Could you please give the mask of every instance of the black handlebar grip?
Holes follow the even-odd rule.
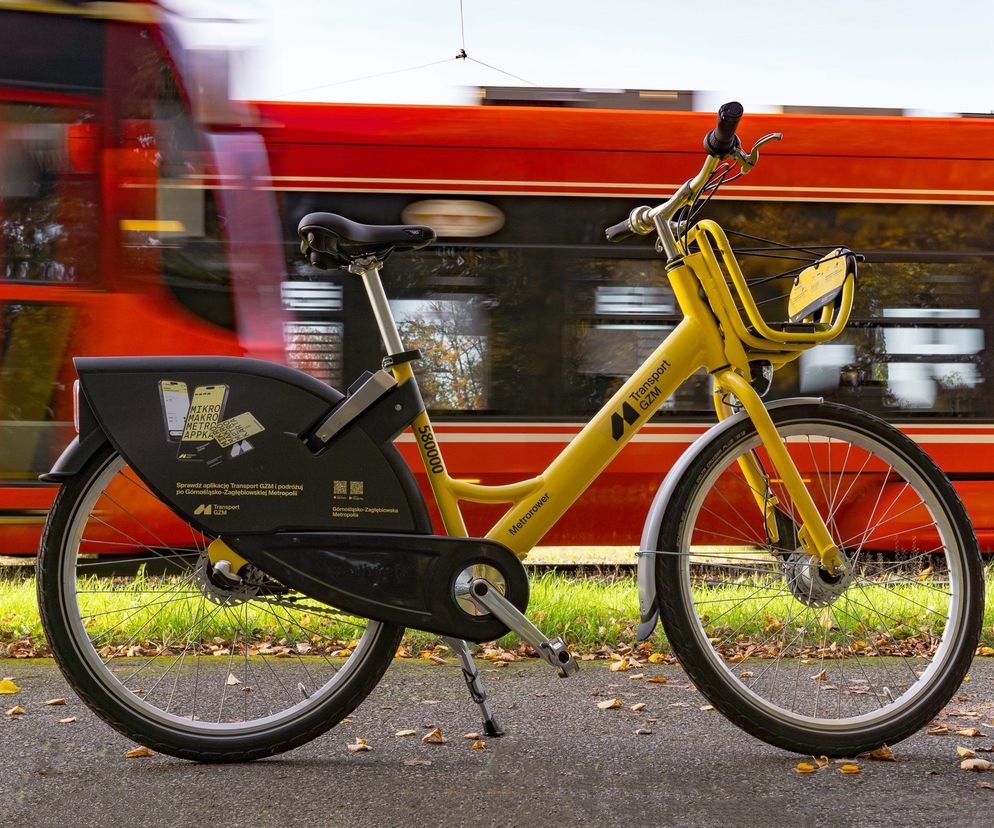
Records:
[[[635,234],[631,227],[630,222],[628,218],[606,229],[605,233],[608,241],[614,243],[618,243],[632,237]]]
[[[718,111],[716,127],[707,134],[704,143],[705,148],[709,155],[720,158],[726,156],[734,149],[736,142],[736,130],[744,111],[743,106],[738,102],[734,101],[722,105]]]

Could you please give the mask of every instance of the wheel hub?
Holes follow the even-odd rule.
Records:
[[[843,551],[844,567],[842,572],[834,575],[822,567],[815,557],[800,549],[782,558],[781,564],[788,587],[795,598],[806,605],[821,607],[830,606],[849,586],[853,579],[853,571],[850,562]]]
[[[241,567],[237,575],[230,574],[230,564],[226,566],[227,561],[221,561],[216,564],[211,561],[206,550],[199,555],[194,574],[194,582],[208,600],[219,605],[237,605],[255,598],[263,588],[265,576],[259,569],[249,564]]]

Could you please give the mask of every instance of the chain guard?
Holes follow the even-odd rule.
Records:
[[[470,615],[455,600],[454,587],[457,577],[467,568],[480,564],[496,568],[506,583],[505,597],[522,612],[526,611],[529,594],[527,575],[520,560],[504,546],[486,538],[462,538],[409,534],[322,532],[283,532],[265,535],[224,536],[225,543],[270,577],[308,597],[357,616],[475,642],[495,640],[508,632],[508,628],[492,615]]]

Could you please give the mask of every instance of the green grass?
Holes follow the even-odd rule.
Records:
[[[551,571],[533,578],[528,615],[548,634],[561,634],[582,653],[634,644],[639,606],[634,579],[576,579]],[[942,608],[941,583],[908,584],[853,590],[855,604],[843,598],[831,611],[812,610],[806,616],[819,632],[807,634],[808,647],[846,646],[857,640],[864,641],[867,653],[883,642],[878,633],[882,615],[892,639],[887,642],[927,640],[939,618],[922,607]],[[135,611],[126,608],[148,602],[148,590],[163,589],[162,581],[147,581],[140,577],[80,584],[79,588],[103,590],[87,596],[86,613],[96,614],[88,626],[92,636],[101,636],[101,645],[128,646],[135,643],[176,641],[195,623],[200,597]],[[766,640],[790,640],[794,635],[778,635],[779,625],[790,624],[800,605],[793,598],[774,595],[745,583],[699,588],[698,601],[713,601],[707,630],[731,652]],[[277,613],[250,605],[231,610],[205,605],[215,612],[201,637],[206,647],[245,639],[240,630],[250,630],[253,640],[277,644],[282,640],[291,643],[309,636],[294,627],[294,621],[306,629],[315,644],[346,647],[359,633],[354,622],[306,611],[280,609]],[[45,645],[36,603],[34,577],[0,578],[0,655],[12,642],[29,642],[39,652]],[[994,582],[988,582],[983,645],[994,645]],[[413,652],[432,647],[439,637],[409,630],[404,645]],[[652,644],[657,650],[667,649],[660,627]],[[518,640],[508,635],[500,644],[514,647]]]

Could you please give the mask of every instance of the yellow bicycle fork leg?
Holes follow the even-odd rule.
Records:
[[[737,462],[758,508],[764,515],[768,538],[775,546],[780,540],[775,507],[779,504],[778,498],[772,493],[767,476],[752,451],[738,458]],[[713,395],[714,407],[719,421],[724,420],[731,413],[731,409],[723,399],[724,395],[717,386]]]
[[[777,431],[767,410],[758,395],[746,380],[732,369],[726,369],[715,374],[719,384],[724,391],[733,393],[742,404],[756,428],[760,438],[793,501],[796,512],[802,523],[798,533],[798,539],[806,552],[819,558],[820,564],[832,574],[837,574],[842,571],[843,563],[839,549],[832,540],[827,527]]]

